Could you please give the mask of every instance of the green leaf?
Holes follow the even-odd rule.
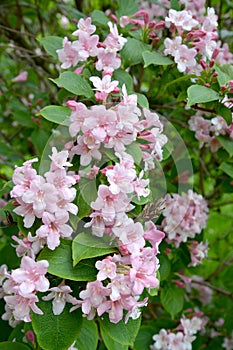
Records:
[[[134,320],[130,318],[129,321],[125,324],[124,320],[122,320],[116,324],[110,322],[108,316],[104,315],[103,319],[100,319],[100,328],[101,334],[104,340],[105,335],[107,338],[107,342],[105,342],[106,347],[110,350],[112,350],[111,346],[111,342],[116,342],[122,345],[128,346],[132,347],[139,330],[141,322],[141,318]],[[124,347],[122,348],[118,348],[121,349],[125,349]]]
[[[11,181],[6,182],[2,188],[0,190],[0,196],[1,196],[6,193],[8,193],[12,190],[13,186],[13,182],[10,180]]]
[[[54,82],[57,86],[62,87],[72,93],[79,96],[83,96],[89,98],[93,97],[93,92],[89,84],[79,75],[73,72],[68,71],[63,73],[56,79],[49,79]]]
[[[160,281],[166,280],[170,273],[171,269],[171,263],[167,256],[163,254],[160,254],[159,257],[160,266],[159,270],[160,274]]]
[[[132,91],[133,89],[133,79],[131,75],[129,73],[122,69],[118,69],[114,71],[113,74],[112,80],[118,80],[121,87],[124,83],[126,85],[127,91]]]
[[[217,106],[216,110],[217,114],[223,117],[227,123],[227,124],[231,124],[232,120],[232,113],[230,109],[223,104],[221,103],[220,102]]]
[[[116,12],[118,17],[125,16],[133,15],[133,14],[137,12],[139,8],[135,0],[118,0],[119,8],[117,12]]]
[[[68,107],[59,106],[51,105],[52,106],[47,106],[40,110],[37,114],[37,115],[41,115],[46,119],[54,123],[66,125],[69,125],[69,117],[71,113],[71,109]]]
[[[220,169],[232,178],[233,178],[233,165],[231,164],[229,164],[225,162],[224,162],[219,166],[219,170]]]
[[[66,304],[66,306],[63,311],[60,315],[54,315],[52,309],[52,303],[49,301],[41,301],[36,305],[43,311],[43,315],[32,313],[31,315],[33,328],[40,346],[44,350],[65,350],[76,340],[81,329],[83,317],[80,309],[70,312],[71,305]]]
[[[94,236],[92,234],[81,232],[83,233],[79,233],[73,241],[72,246],[72,252],[73,264],[74,266],[84,259],[102,256],[105,255],[115,252],[118,252],[116,248],[110,246],[109,242],[104,241],[102,238]]]
[[[229,81],[229,80],[233,80],[233,69],[232,65],[227,64],[219,66],[215,65],[215,70],[216,70],[218,74],[217,79],[220,86],[222,86],[226,85]]]
[[[82,326],[75,345],[78,349],[79,350],[94,350],[97,348],[98,340],[98,329],[96,323],[92,320],[93,321],[88,320],[85,318],[83,318]]]
[[[7,341],[5,342],[1,342],[0,345],[0,350],[30,350],[30,346],[29,348],[26,344],[19,343],[17,342],[13,342]]]
[[[122,50],[121,53],[122,58],[126,66],[130,66],[138,64],[143,62],[143,52],[147,51],[150,49],[150,45],[143,43],[140,41],[133,38],[127,38],[127,41]]]
[[[133,158],[136,164],[139,165],[142,159],[142,152],[140,146],[135,142],[133,143],[132,143],[126,147],[126,152],[130,154]]]
[[[104,349],[113,350],[128,350],[128,345],[124,345],[111,338],[108,333],[104,332],[102,333],[101,331],[101,336],[103,340],[106,347],[106,349],[104,346]]]
[[[56,51],[57,50],[62,48],[63,46],[63,38],[56,36],[46,36],[48,37],[44,37],[40,39],[39,40],[39,41],[44,48],[46,52],[53,56],[54,58],[58,58]]]
[[[172,285],[165,284],[161,289],[161,295],[160,293],[161,302],[166,311],[170,314],[174,320],[174,316],[182,310],[184,302],[184,290],[180,288],[177,288],[174,284]]]
[[[230,157],[232,157],[233,155],[233,140],[228,137],[230,136],[218,136],[217,138],[220,143],[227,152],[229,153]]]
[[[187,105],[190,106],[191,106],[197,103],[204,103],[212,101],[217,100],[220,98],[220,95],[215,91],[211,89],[204,86],[198,85],[193,85],[188,88],[187,93],[188,97],[188,101]]]
[[[96,270],[93,263],[90,259],[84,260],[74,267],[73,266],[71,244],[72,246],[72,242],[67,240],[62,240],[59,246],[53,251],[48,249],[47,247],[42,250],[37,260],[46,260],[49,262],[49,266],[48,271],[49,273],[62,278],[77,281],[91,281],[96,279]]]
[[[146,96],[140,93],[131,92],[137,95],[137,103],[143,108],[147,108],[147,109],[149,108],[149,104],[148,100]]]
[[[178,0],[171,0],[170,3],[170,8],[176,10],[176,11],[180,11],[180,5]]]
[[[144,68],[152,64],[157,65],[168,65],[173,64],[173,61],[169,58],[165,56],[158,52],[152,51],[154,52],[146,51],[141,55],[143,56],[144,64]]]
[[[108,22],[111,20],[104,14],[105,13],[99,10],[94,10],[91,15],[92,21],[95,25],[103,27],[108,27]]]

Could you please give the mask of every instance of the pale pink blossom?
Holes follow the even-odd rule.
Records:
[[[98,59],[95,65],[95,66],[98,71],[102,71],[102,70],[110,73],[119,68],[120,68],[121,62],[121,60],[117,55],[115,51],[111,52],[110,53],[107,49],[101,48],[99,48],[97,56]]]
[[[211,32],[217,29],[218,25],[218,17],[215,13],[215,9],[213,7],[209,8],[209,6],[207,10],[207,14],[204,18],[203,24],[202,25],[202,29],[208,32]]]
[[[82,57],[80,57],[78,50],[77,52],[77,47],[74,47],[73,43],[70,42],[66,36],[63,40],[63,48],[61,49],[56,50],[59,59],[62,63],[61,68],[62,68],[66,69],[71,67],[72,66],[76,66],[79,61],[85,59]],[[86,59],[88,56],[84,58]]]
[[[108,51],[113,52],[120,51],[123,47],[127,41],[128,40],[121,35],[119,35],[118,30],[116,25],[109,21],[108,24],[108,25],[110,29],[110,33],[106,38],[103,43],[106,47]]]
[[[72,293],[72,289],[67,285],[66,286],[63,282],[56,287],[53,287],[47,290],[51,292],[51,293],[41,298],[46,301],[52,300],[52,304],[53,314],[56,315],[60,315],[63,311],[65,307],[66,303],[70,303],[74,305],[78,304],[77,303],[77,299],[73,297],[73,296],[69,294]]]
[[[114,279],[112,278],[116,277],[116,265],[113,261],[112,263],[110,256],[109,258],[103,259],[101,262],[100,260],[95,263],[95,266],[99,271],[97,275],[97,280],[101,281],[107,279],[107,278]]]
[[[74,32],[72,34],[79,37],[80,33],[85,32],[90,35],[94,33],[96,29],[96,26],[91,23],[92,21],[91,17],[87,17],[86,19],[82,18],[79,20],[77,25],[78,29]]]
[[[164,218],[162,224],[163,230],[167,235],[169,242],[173,242],[178,247],[181,242],[186,242],[188,238],[194,238],[195,234],[200,234],[202,229],[205,228],[208,217],[208,208],[206,200],[201,195],[190,190],[185,194],[181,195],[177,194],[173,194],[173,196],[167,195],[166,198],[165,208],[163,212]]]
[[[88,79],[91,80],[95,88],[94,90],[99,90],[97,91],[103,92],[107,94],[113,92],[119,83],[119,81],[113,80],[115,81],[111,81],[111,76],[108,74],[106,74],[102,79],[102,80],[97,76],[93,76]]]
[[[181,11],[177,11],[173,9],[171,9],[170,8],[168,17],[165,17],[165,21],[168,27],[169,25],[170,27],[170,23],[174,24],[178,29],[182,29],[188,31],[189,31],[193,28],[198,26],[199,24],[199,22],[192,17],[192,13],[188,11],[185,10]]]
[[[72,165],[71,163],[67,161],[68,155],[69,157],[69,153],[67,150],[63,150],[59,152],[57,151],[56,147],[52,147],[52,155],[49,155],[49,159],[50,158],[52,162],[51,163],[51,170],[56,170],[57,168],[60,169],[64,169],[64,167],[71,167]]]
[[[160,350],[167,349],[168,344],[169,340],[167,331],[163,328],[158,332],[160,333],[153,335],[153,340],[156,342],[151,346],[151,350]]]
[[[188,244],[189,252],[190,250],[191,261],[189,265],[190,266],[196,266],[202,263],[202,260],[208,256],[208,241],[204,242],[206,243],[202,242],[198,243],[197,241],[192,241]]]
[[[49,264],[46,260],[43,260],[36,262],[31,258],[27,256],[24,256],[21,261],[20,269],[13,270],[11,274],[13,281],[17,283],[19,287],[18,289],[18,293],[23,296],[27,297],[28,294],[38,291],[44,292],[48,290],[49,286],[49,282],[47,278],[45,278]]]
[[[23,82],[27,81],[28,76],[28,72],[26,71],[21,71],[16,77],[12,79],[12,82]]]

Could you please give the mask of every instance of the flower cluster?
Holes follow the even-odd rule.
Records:
[[[13,182],[15,185],[11,192],[11,197],[15,198],[18,205],[14,210],[15,213],[23,217],[24,227],[31,228],[37,218],[42,219],[42,224],[36,231],[36,235],[32,236],[29,232],[29,236],[20,242],[16,236],[15,240],[19,243],[18,253],[20,257],[27,252],[30,256],[34,257],[46,243],[50,249],[54,250],[60,244],[60,237],[70,237],[73,230],[67,223],[69,219],[69,212],[76,215],[78,210],[77,206],[72,203],[76,195],[76,190],[72,187],[76,182],[76,177],[72,175],[67,175],[65,167],[73,165],[67,161],[68,155],[68,151],[64,151],[58,152],[54,146],[52,155],[50,156],[51,162],[50,171],[46,172],[44,176],[38,175],[36,171],[32,166],[32,163],[37,161],[37,159],[26,161],[22,166],[15,169],[13,176]]]
[[[96,267],[99,271],[97,275],[97,280],[93,282],[88,282],[86,290],[81,291],[79,295],[82,300],[77,303],[78,305],[73,307],[72,310],[78,307],[82,306],[82,312],[87,315],[88,319],[93,319],[96,313],[100,316],[106,311],[109,315],[110,322],[117,323],[122,319],[124,310],[128,311],[125,320],[126,323],[131,316],[134,319],[138,318],[140,314],[139,308],[147,304],[147,298],[141,301],[138,301],[145,287],[149,289],[159,287],[159,281],[156,276],[156,272],[159,267],[159,262],[156,256],[158,253],[158,246],[164,237],[164,233],[158,230],[154,224],[150,221],[145,223],[145,232],[140,222],[135,223],[132,219],[128,218],[126,223],[121,222],[117,228],[113,229],[114,235],[119,238],[117,243],[120,254],[116,254],[105,258],[96,262]],[[145,239],[150,242],[151,246],[145,246]]]
[[[163,212],[164,218],[162,222],[162,226],[164,231],[167,235],[167,239],[169,243],[174,243],[177,248],[181,242],[187,242],[187,238],[194,238],[196,234],[200,234],[202,229],[205,228],[208,217],[208,208],[206,200],[200,194],[194,193],[191,189],[185,194],[181,195],[177,194],[170,195],[166,195],[165,200],[166,198],[165,208]]]
[[[192,349],[192,343],[196,338],[195,334],[199,331],[203,329],[206,324],[208,320],[200,313],[196,315],[194,314],[191,318],[187,318],[184,316],[180,319],[180,323],[177,327],[175,332],[162,328],[159,333],[153,336],[154,344],[150,346],[150,350],[188,350]]]
[[[76,137],[75,144],[70,149],[70,155],[80,155],[80,162],[82,166],[89,165],[93,158],[99,161],[102,157],[101,146],[108,149],[110,148],[121,155],[126,150],[126,146],[131,144],[137,139],[142,141],[139,145],[142,151],[142,157],[145,163],[145,169],[154,169],[154,159],[162,161],[162,147],[167,143],[167,138],[163,133],[163,126],[157,114],[151,112],[145,108],[141,111],[137,106],[137,98],[136,94],[128,95],[125,85],[123,85],[122,90],[123,94],[122,101],[113,107],[107,108],[103,105],[98,105],[92,106],[89,110],[83,103],[72,101],[68,101],[67,105],[72,109],[69,130],[71,137]]]
[[[212,61],[211,64],[213,67],[215,60],[220,63],[233,63],[233,55],[229,53],[229,49],[226,43],[221,48],[221,41],[217,42],[217,17],[214,8],[208,8],[206,16],[196,19],[191,11],[186,9],[179,11],[170,8],[168,15],[165,19],[166,26],[169,28],[173,36],[173,39],[166,38],[164,42],[165,47],[164,54],[173,56],[179,71],[184,72],[194,73],[199,75],[202,69],[206,67],[205,61]]]
[[[49,287],[49,281],[45,276],[49,265],[47,261],[43,260],[36,262],[31,258],[27,256],[24,256],[21,261],[20,268],[13,270],[10,275],[6,270],[6,267],[2,267],[5,269],[1,283],[2,285],[2,292],[5,302],[5,312],[2,316],[3,320],[8,320],[11,325],[14,326],[20,321],[29,322],[31,321],[30,313],[31,309],[35,313],[40,314],[44,313],[34,304],[39,301],[36,292],[46,292]]]

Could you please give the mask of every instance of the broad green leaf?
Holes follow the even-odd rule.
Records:
[[[104,241],[102,238],[94,236],[91,234],[82,232],[77,235],[73,241],[72,246],[72,252],[73,264],[74,266],[80,262],[81,260],[106,255],[117,251],[116,248],[110,246],[109,242]]]
[[[224,162],[218,167],[228,175],[233,178],[233,164],[229,164],[225,162]]]
[[[126,147],[126,152],[130,154],[133,158],[136,164],[139,165],[142,159],[142,152],[140,146],[135,142],[133,143],[132,143]]]
[[[79,75],[73,72],[68,71],[63,73],[56,79],[49,79],[52,81],[59,87],[62,87],[74,94],[80,96],[84,96],[88,98],[90,98],[93,96],[93,92],[90,86],[85,79],[84,79]]]
[[[188,88],[187,93],[188,97],[188,101],[187,105],[190,106],[191,106],[198,103],[204,103],[216,100],[219,100],[220,96],[217,92],[211,89],[204,86],[198,85],[193,85]]]
[[[39,40],[39,41],[42,45],[44,47],[45,51],[51,55],[55,58],[58,58],[56,51],[57,50],[62,48],[63,44],[63,38],[56,36],[47,36],[40,39]]]
[[[0,345],[0,350],[30,350],[30,346],[29,348],[26,344],[19,343],[17,342],[13,342],[7,341],[5,342],[1,342]]]
[[[56,276],[66,279],[77,281],[91,281],[96,279],[96,270],[93,263],[90,259],[84,260],[74,267],[73,268],[72,256],[72,252],[71,248],[72,242],[67,240],[62,240],[59,246],[53,251],[48,249],[47,247],[43,249],[39,255],[38,260],[48,260],[49,264],[48,272]]]
[[[173,64],[173,61],[169,58],[165,56],[160,53],[155,51],[151,52],[150,51],[146,51],[141,55],[143,56],[144,64],[144,68],[147,67],[152,64],[157,65],[168,65]]]
[[[98,329],[96,323],[92,320],[93,321],[88,320],[85,318],[83,318],[82,324],[78,338],[75,345],[78,349],[79,350],[94,350],[97,348],[98,340]]]
[[[101,332],[101,336],[103,340],[106,347],[108,350],[127,350],[129,349],[128,345],[125,345],[120,343],[115,340],[114,340],[110,337],[108,333],[104,332]]]
[[[216,110],[217,114],[223,117],[227,123],[227,124],[231,124],[232,120],[232,111],[227,107],[223,104],[221,103],[220,102],[217,106]]]
[[[171,316],[174,320],[174,316],[182,310],[184,302],[184,290],[180,288],[178,288],[174,285],[171,285],[165,284],[161,289],[160,299],[162,304],[165,309]]]
[[[134,320],[130,318],[128,322],[126,323],[122,320],[116,324],[113,323],[109,321],[108,315],[104,315],[103,320],[101,317],[100,322],[100,329],[102,337],[105,334],[108,338],[108,340],[116,342],[122,344],[120,345],[130,346],[132,347],[139,330],[141,322],[141,318]],[[111,350],[110,344],[105,343],[108,349]]]
[[[229,153],[230,157],[232,157],[233,155],[233,140],[228,137],[230,136],[223,137],[225,136],[218,136],[217,138],[220,143],[227,152]]]
[[[66,350],[76,340],[81,329],[83,317],[80,308],[70,313],[70,309],[72,305],[67,303],[63,311],[60,315],[54,315],[52,309],[52,305],[51,301],[41,301],[36,305],[43,311],[43,315],[33,313],[31,314],[32,322],[33,329],[37,337],[38,342],[40,346],[43,350]]]
[[[91,15],[92,21],[95,25],[103,27],[108,27],[108,22],[111,20],[104,14],[105,13],[99,10],[94,10]]]
[[[71,109],[68,107],[59,106],[51,105],[52,106],[47,106],[40,110],[40,112],[36,114],[39,115],[41,115],[46,119],[54,123],[66,125],[69,125],[69,117],[71,113]]]
[[[127,38],[127,41],[123,48],[121,52],[122,59],[126,66],[130,66],[138,64],[143,62],[143,55],[142,57],[143,52],[147,51],[150,49],[150,45],[143,43],[140,41],[133,38]]]
[[[123,16],[127,16],[132,15],[137,12],[139,8],[136,1],[134,0],[118,0],[119,8],[117,11],[117,16],[119,17]]]
[[[178,0],[172,0],[170,1],[170,5],[171,9],[173,9],[177,11],[180,11],[180,5]]]
[[[124,84],[126,85],[127,91],[132,91],[133,89],[133,79],[131,75],[129,73],[122,69],[118,69],[114,71],[113,74],[112,80],[117,80],[119,81],[119,85],[122,86]]]

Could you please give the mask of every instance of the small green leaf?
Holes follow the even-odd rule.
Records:
[[[127,41],[122,50],[121,53],[122,58],[126,66],[130,66],[138,64],[143,62],[143,52],[147,51],[150,49],[150,45],[144,43],[136,39],[132,38],[127,38]]]
[[[45,51],[51,55],[55,58],[58,58],[56,51],[57,50],[62,48],[63,44],[63,38],[56,36],[46,36],[48,37],[44,37],[40,39],[39,40],[39,41],[42,45],[44,47]]]
[[[99,10],[94,10],[91,15],[92,21],[95,25],[103,27],[108,27],[108,22],[111,20],[104,14],[105,13]]]
[[[102,238],[94,236],[91,234],[86,233],[82,232],[83,233],[79,233],[73,241],[72,246],[72,252],[73,264],[74,266],[84,259],[102,256],[105,255],[115,252],[118,252],[116,248],[110,246],[109,242],[104,241]]]
[[[231,139],[227,136],[218,136],[217,138],[220,143],[227,152],[229,153],[230,157],[232,157],[233,155],[233,140]]]
[[[131,92],[137,95],[137,101],[138,105],[142,107],[143,108],[147,108],[147,109],[149,108],[149,104],[148,100],[146,96],[140,93]]]
[[[37,337],[38,342],[40,346],[43,350],[66,350],[76,340],[81,329],[83,317],[80,308],[70,313],[71,304],[67,304],[63,311],[60,315],[54,315],[52,309],[52,303],[49,301],[41,301],[36,305],[43,311],[43,315],[32,313],[31,315],[32,319],[32,323],[33,329]]]
[[[154,52],[146,51],[141,55],[143,56],[144,64],[144,68],[152,64],[157,65],[168,65],[173,64],[173,61],[169,58],[165,56],[158,52],[152,51]]]
[[[69,125],[69,117],[71,113],[71,109],[68,107],[59,106],[51,105],[52,106],[47,106],[40,110],[37,114],[37,115],[41,115],[46,119],[54,123],[66,125]]]
[[[142,159],[142,152],[140,146],[135,142],[133,143],[132,143],[126,147],[126,152],[130,154],[133,158],[135,162],[135,164],[139,165]]]
[[[79,350],[94,350],[97,348],[98,340],[98,329],[96,323],[92,320],[93,321],[88,320],[85,318],[83,318],[82,324],[78,338],[75,345],[78,349]]]
[[[89,98],[93,97],[93,92],[90,86],[85,79],[84,79],[79,75],[73,72],[68,71],[63,73],[56,79],[49,79],[54,82],[57,86],[62,87],[72,93],[79,96],[83,96]]]
[[[6,182],[0,190],[0,196],[1,196],[6,193],[8,193],[12,190],[13,186],[13,182],[11,180],[7,182]]]
[[[219,166],[219,170],[220,169],[232,178],[233,178],[233,164],[229,164],[225,162],[223,163]]]
[[[5,342],[1,342],[0,345],[0,350],[30,350],[30,346],[29,348],[26,344],[19,343],[17,342],[13,342],[7,341]]]
[[[188,88],[187,93],[188,97],[188,101],[187,105],[190,106],[191,106],[198,103],[204,103],[216,100],[219,100],[220,96],[217,92],[211,89],[204,86],[198,85],[193,85]]]
[[[166,280],[170,273],[171,269],[171,263],[167,256],[163,254],[160,254],[159,257],[160,266],[159,270],[160,274],[160,281]]]
[[[130,318],[128,322],[126,323],[122,320],[116,324],[110,322],[108,316],[104,315],[103,319],[100,320],[100,329],[102,337],[104,338],[104,336],[108,337],[107,342],[108,343],[105,342],[106,347],[110,350],[112,350],[111,346],[111,342],[116,342],[122,345],[126,346],[130,346],[132,347],[139,330],[141,322],[141,318],[134,320]],[[124,347],[122,348],[118,348],[121,349],[125,349]],[[118,350],[117,346],[116,349]]]
[[[118,0],[119,8],[116,13],[118,17],[125,16],[133,15],[133,14],[137,12],[139,8],[135,0]]]
[[[59,246],[53,251],[48,249],[47,247],[43,249],[39,255],[38,260],[48,260],[49,264],[48,272],[56,276],[66,279],[77,281],[91,281],[96,279],[96,270],[94,266],[94,262],[90,259],[84,260],[74,267],[73,268],[72,253],[71,246],[72,242],[67,240],[62,240]]]
[[[180,288],[178,288],[174,285],[170,285],[166,284],[161,289],[161,295],[160,293],[161,302],[166,311],[170,314],[174,320],[174,316],[182,310],[184,302],[184,290]]]
[[[225,120],[228,123],[226,124],[231,124],[232,120],[232,111],[227,107],[223,104],[221,103],[219,103],[216,110],[218,115],[222,116]]]

